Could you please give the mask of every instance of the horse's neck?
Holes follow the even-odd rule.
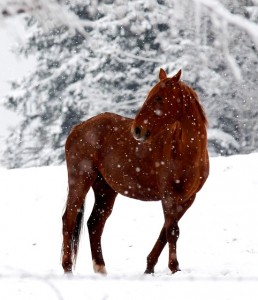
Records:
[[[165,132],[163,139],[166,142],[163,144],[163,148],[164,154],[169,157],[173,151],[176,155],[180,153],[180,157],[182,158],[186,155],[188,157],[190,153],[202,156],[206,149],[207,137],[206,128],[201,119],[197,118],[199,117],[194,118],[186,118],[176,121],[168,126]]]
[[[195,118],[189,117],[191,118],[186,118],[182,120],[181,121],[182,130],[184,133],[186,137],[185,138],[189,137],[188,138],[190,139],[198,137],[200,135],[205,135],[206,133],[206,126],[205,126],[200,118]]]

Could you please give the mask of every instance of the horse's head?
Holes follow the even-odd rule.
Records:
[[[132,127],[132,133],[135,139],[142,141],[146,141],[150,137],[154,135],[164,128],[169,124],[171,124],[177,120],[182,114],[182,94],[179,82],[180,82],[181,70],[177,71],[179,72],[171,78],[168,78],[166,72],[162,69],[160,69],[159,78],[159,82],[153,87],[149,93],[145,102],[140,110],[137,114],[134,120]]]

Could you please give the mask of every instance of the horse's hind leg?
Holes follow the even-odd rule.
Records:
[[[94,272],[99,273],[106,274],[105,263],[103,257],[101,243],[101,238],[104,227],[107,219],[111,214],[117,193],[108,185],[103,177],[99,174],[97,178],[92,187],[94,191],[95,197],[95,203],[91,214],[87,223],[89,234],[92,256]]]
[[[68,173],[69,189],[65,212],[62,219],[63,221],[63,235],[62,258],[62,265],[65,273],[73,272],[72,271],[73,266],[76,261],[79,243],[80,233],[81,226],[82,226],[84,210],[84,203],[86,194],[94,181],[96,177],[96,174],[88,174],[84,173],[80,174],[74,171],[72,172]]]

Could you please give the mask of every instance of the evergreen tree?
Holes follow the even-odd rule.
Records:
[[[125,1],[115,0],[99,0],[97,6],[95,1],[78,1],[70,2],[70,8],[80,19],[84,27],[85,33],[70,31],[68,27],[63,25],[44,32],[41,27],[35,27],[35,21],[28,19],[28,25],[34,28],[27,44],[20,50],[26,55],[36,55],[37,66],[34,72],[22,81],[13,85],[14,91],[7,99],[6,106],[20,113],[22,117],[19,126],[12,131],[8,140],[5,154],[6,164],[12,168],[16,167],[55,164],[63,163],[64,157],[64,146],[65,140],[72,126],[100,112],[111,111],[131,117],[144,100],[150,88],[154,83],[159,67],[163,67],[172,74],[179,69],[183,69],[183,79],[196,89],[206,109],[210,122],[210,127],[214,128],[210,144],[213,151],[225,154],[250,151],[257,147],[258,141],[250,132],[250,126],[257,127],[257,119],[249,120],[248,108],[254,117],[258,111],[257,105],[253,106],[256,95],[250,90],[256,80],[256,74],[250,69],[250,65],[257,63],[257,52],[250,38],[236,28],[231,27],[211,16],[209,11],[192,1],[140,0]],[[242,84],[236,80],[240,68],[243,79]],[[242,14],[246,14],[249,10],[243,9]],[[225,61],[227,50],[229,60]],[[230,1],[226,3],[231,8]]]

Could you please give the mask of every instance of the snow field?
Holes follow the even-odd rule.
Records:
[[[254,154],[212,158],[210,176],[207,182],[198,195],[193,205],[179,223],[180,233],[178,244],[178,255],[181,271],[171,276],[167,266],[167,248],[163,252],[157,265],[155,275],[143,276],[146,258],[158,235],[163,222],[160,202],[146,203],[118,196],[113,212],[107,223],[103,236],[103,250],[108,274],[105,278],[93,273],[87,230],[85,225],[82,237],[80,250],[74,277],[63,276],[60,260],[60,252],[62,240],[61,229],[61,219],[66,200],[67,190],[66,170],[64,166],[11,170],[0,169],[0,226],[1,230],[0,265],[0,299],[135,299],[220,299],[258,299],[258,241],[257,236],[258,220],[257,216],[258,210],[258,153]],[[85,223],[93,205],[93,195],[91,191],[87,196]]]

